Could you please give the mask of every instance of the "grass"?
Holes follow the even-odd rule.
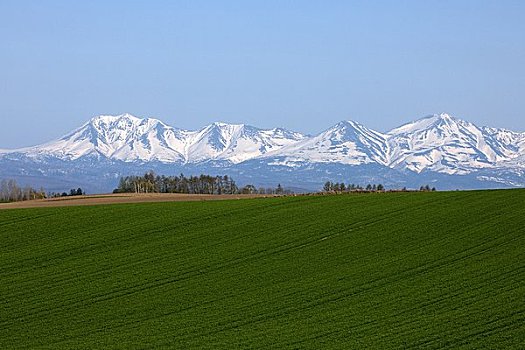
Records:
[[[341,349],[360,348],[523,348],[525,339],[525,190],[497,191],[414,193],[296,197],[222,201],[136,204],[8,210],[0,211],[0,348],[75,348],[267,348],[337,348]]]

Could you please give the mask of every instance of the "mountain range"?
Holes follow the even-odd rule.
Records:
[[[233,176],[241,183],[252,183],[262,186],[274,186],[278,182],[287,186],[307,190],[319,189],[326,180],[360,184],[381,182],[391,187],[416,187],[429,183],[441,189],[461,189],[519,187],[525,185],[525,133],[479,126],[443,113],[428,116],[406,124],[385,133],[375,131],[353,121],[343,121],[316,135],[311,136],[280,128],[262,129],[242,124],[213,123],[197,131],[186,130],[170,126],[157,119],[141,119],[128,114],[113,116],[97,116],[61,138],[41,145],[11,150],[0,150],[0,178],[16,178],[22,183],[43,186],[50,191],[82,186],[92,192],[105,192],[112,189],[120,176],[153,170],[167,175],[180,172],[193,173],[227,174]]]

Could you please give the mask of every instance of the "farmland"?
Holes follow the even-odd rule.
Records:
[[[521,190],[377,194],[260,198],[237,200],[122,204],[0,210],[0,348],[140,348],[163,347],[186,348],[339,348],[522,348],[525,340],[525,192]]]
[[[53,207],[72,206],[77,206],[124,203],[141,203],[164,202],[177,202],[223,200],[241,199],[263,197],[273,197],[273,195],[243,194],[214,195],[198,194],[162,193],[121,193],[117,194],[111,194],[89,195],[51,198],[23,201],[0,203],[0,209],[31,208]]]

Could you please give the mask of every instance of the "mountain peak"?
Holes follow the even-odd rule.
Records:
[[[358,135],[368,131],[366,127],[362,125],[357,122],[350,120],[343,120],[334,125],[323,132],[323,134],[327,135],[331,135],[339,137],[345,139],[349,137],[358,137],[355,135]]]
[[[489,131],[482,129],[471,123],[451,116],[445,113],[425,117],[392,130],[388,133],[390,146],[393,151],[394,167],[406,168],[418,172],[429,170],[452,174],[466,174],[474,168],[480,169],[493,166],[497,163],[515,155],[519,148],[516,144],[516,135],[503,135],[497,131]]]
[[[357,129],[364,127],[363,125],[355,121],[351,120],[342,120],[333,126],[332,128],[345,128],[349,127]]]
[[[348,124],[354,127],[359,127],[363,126],[363,125],[356,121],[352,120],[346,120],[348,121],[344,121]]]
[[[95,116],[88,121],[92,124],[101,122],[106,124],[121,120],[127,120],[135,122],[139,122],[143,120],[144,119],[136,117],[131,114],[127,113],[123,113],[125,114],[115,115],[101,115]]]
[[[366,137],[381,138],[381,139],[385,138],[385,135],[381,133],[374,130],[370,129],[363,125],[358,122],[351,120],[346,120],[338,123],[331,128],[326,131],[331,133],[335,132],[336,133],[343,133],[346,138],[351,137],[351,138],[364,136]]]
[[[441,126],[446,125],[450,126],[451,125],[461,123],[462,121],[446,113],[442,113],[438,114],[432,114],[405,124],[388,132],[387,134],[390,135],[406,134]]]
[[[220,121],[216,122],[214,122],[211,124],[212,126],[221,127],[242,127],[246,125],[244,124],[232,124]]]
[[[354,121],[341,121],[317,135],[312,137],[308,137],[294,144],[288,146],[269,155],[275,157],[283,158],[285,163],[293,164],[294,162],[313,163],[338,163],[350,165],[355,165],[373,163],[386,164],[386,141],[384,135],[380,133],[367,128],[360,124]]]
[[[452,116],[447,113],[438,113],[440,114],[435,114],[430,117],[433,117],[442,120],[455,120],[456,118]]]
[[[132,134],[143,133],[149,130],[156,129],[160,131],[169,129],[174,130],[173,128],[154,118],[139,118],[127,113],[119,115],[102,115],[94,117],[80,128],[90,128],[93,132],[111,137],[118,134],[123,138],[123,134]]]
[[[441,114],[436,114],[428,116],[427,119],[430,120],[434,121],[434,123],[439,124],[449,124],[460,123],[463,121],[446,113],[439,113]]]

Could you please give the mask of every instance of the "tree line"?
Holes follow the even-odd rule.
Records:
[[[275,188],[271,187],[260,187],[258,188],[253,185],[247,185],[239,189],[239,193],[244,194],[260,194],[283,195],[288,195],[293,194],[295,193],[291,190],[283,187],[279,183]]]
[[[424,192],[429,192],[433,191],[432,192],[436,191],[436,188],[434,187],[431,188],[428,184],[424,186],[421,186],[419,190],[419,191]]]
[[[323,187],[323,192],[334,192],[338,193],[347,192],[382,192],[386,191],[385,187],[381,184],[369,184],[364,187],[360,185],[350,184],[346,184],[343,182],[337,182],[327,181]],[[431,188],[428,184],[420,187],[419,191],[424,192],[430,192],[436,191],[436,187]],[[405,186],[401,189],[393,190],[388,191],[400,191],[407,192],[409,191]]]
[[[68,194],[68,192],[61,192],[63,193],[57,192],[52,192],[48,193],[48,197],[53,198],[61,197],[74,196],[84,195],[87,193],[80,188],[76,188],[78,189],[71,189]]]
[[[126,176],[120,178],[118,186],[112,193],[176,193],[199,194],[228,194],[237,193],[238,188],[234,180],[226,175],[224,176],[213,176],[201,174],[200,176],[193,176],[187,177],[182,174],[178,176],[173,176],[157,175],[151,171],[141,176]]]
[[[46,198],[45,192],[42,188],[37,190],[29,186],[19,186],[15,180],[11,179],[5,179],[0,182],[0,202],[8,202],[29,200],[36,199],[41,199]]]
[[[377,192],[381,192],[385,190],[385,187],[381,184],[369,184],[364,187],[360,185],[352,184],[346,184],[343,182],[335,182],[327,181],[323,187],[323,192],[350,192],[365,191],[372,192],[370,191]]]
[[[141,176],[136,175],[121,177],[117,187],[112,193],[173,193],[196,194],[215,194],[219,195],[224,194],[284,194],[291,191],[286,191],[280,184],[275,188],[257,188],[252,185],[247,185],[239,188],[233,178],[227,175],[221,176],[214,176],[202,174],[198,176],[186,176],[182,174],[175,176],[156,175],[154,172],[150,171]]]

